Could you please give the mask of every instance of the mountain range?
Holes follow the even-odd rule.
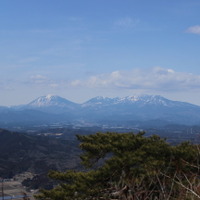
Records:
[[[159,125],[174,124],[195,125],[200,123],[200,106],[184,102],[170,100],[158,95],[149,95],[131,96],[120,98],[119,97],[113,98],[103,97],[99,96],[91,99],[81,104],[77,104],[59,96],[53,95],[48,95],[40,97],[25,105],[6,107],[0,105],[0,126],[4,127],[5,126],[21,124],[19,125],[28,124],[33,125],[40,124],[63,123],[85,123],[115,126],[120,126],[131,125],[135,126],[139,124]]]

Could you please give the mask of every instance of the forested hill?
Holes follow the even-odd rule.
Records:
[[[12,132],[6,130],[0,129],[0,177],[8,178],[22,172],[29,171],[39,174],[42,173],[47,173],[50,169],[61,170],[72,168],[74,168],[77,166],[78,154],[77,141],[72,141],[74,140],[69,141],[52,138],[48,137],[40,136],[32,136],[20,133]]]

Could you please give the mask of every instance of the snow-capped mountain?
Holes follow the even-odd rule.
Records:
[[[84,107],[88,107],[93,106],[91,107],[98,106],[105,106],[125,104],[129,105],[132,104],[139,104],[143,105],[150,104],[160,105],[161,104],[167,106],[170,101],[160,96],[146,95],[142,95],[138,96],[130,96],[119,98],[120,97],[113,98],[103,97],[99,96],[91,99],[83,104],[81,105]]]
[[[100,96],[93,98],[86,102],[81,105],[84,107],[106,106],[117,105],[136,105],[145,106],[149,105],[162,106],[171,107],[175,106],[179,106],[183,105],[184,106],[188,105],[192,106],[193,105],[185,102],[182,102],[169,100],[159,95],[140,95],[138,96],[129,96],[120,98],[118,97],[114,98],[102,97]]]
[[[167,123],[183,123],[181,124],[190,123],[200,123],[200,107],[195,105],[183,102],[175,101],[170,100],[158,95],[142,95],[138,96],[129,96],[121,98],[117,97],[116,98],[98,97],[93,98],[81,105],[84,110],[84,114],[88,116],[93,116],[93,119],[97,120],[110,121],[110,120],[115,121],[138,121],[161,120]]]
[[[42,96],[34,100],[26,105],[20,107],[21,110],[25,110],[29,109],[34,110],[38,110],[44,112],[58,114],[69,112],[76,110],[76,109],[79,105],[66,99],[56,95],[48,95],[46,96]]]
[[[111,98],[99,96],[98,96],[96,97],[95,97],[87,101],[80,106],[85,107],[95,107],[104,106],[108,106],[114,104],[116,103],[114,102],[116,102],[118,98]]]
[[[28,106],[33,107],[49,107],[53,106],[62,107],[67,107],[76,105],[76,104],[66,99],[56,95],[46,95],[48,96],[43,96],[36,99],[29,103]]]
[[[196,124],[200,123],[200,106],[195,105],[184,102],[173,101],[157,95],[148,95],[132,96],[111,98],[98,96],[87,101],[81,104],[78,104],[61,97],[53,95],[46,95],[48,96],[43,96],[36,99],[26,105],[0,109],[0,123],[13,123],[20,120],[22,123],[25,121],[48,123],[57,122],[68,122],[72,123],[75,121],[81,121],[104,124],[123,124],[139,122],[161,121],[165,124]]]

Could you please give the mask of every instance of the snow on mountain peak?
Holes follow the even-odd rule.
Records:
[[[84,102],[84,106],[101,105],[122,104],[126,104],[126,103],[130,104],[139,103],[144,105],[148,104],[161,105],[168,106],[168,105],[170,101],[166,99],[165,98],[158,95],[135,95],[133,96],[119,97],[111,98],[107,97],[99,96],[96,97],[91,99],[85,103]]]
[[[42,96],[38,98],[30,103],[29,102],[29,106],[38,107],[56,106],[65,106],[70,104],[74,104],[73,103],[61,97],[54,95],[49,94],[45,96]]]
[[[114,105],[121,104],[129,104],[127,105],[134,104],[138,104],[142,106],[147,105],[156,105],[169,106],[173,106],[175,102],[169,100],[161,96],[157,95],[133,95],[135,96],[118,97],[112,98],[100,96],[95,97],[80,105],[83,107],[92,107],[99,106],[101,107]],[[75,103],[74,103],[63,98],[55,95],[48,94],[48,95],[40,97],[30,103],[29,102],[29,106],[34,107],[43,107],[54,106],[63,107],[74,106]]]
[[[45,98],[50,100],[55,97],[58,97],[56,95],[48,94],[49,95],[45,96]]]
[[[134,96],[129,96],[124,98],[123,97],[124,101],[136,102],[140,102],[144,104],[159,104],[159,105],[161,104],[166,106],[168,102],[168,100],[163,97],[162,97],[158,95],[136,95]]]

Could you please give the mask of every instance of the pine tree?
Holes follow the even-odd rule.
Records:
[[[66,173],[53,171],[48,175],[52,178],[63,182],[53,189],[48,191],[44,189],[36,198],[45,200],[95,200],[100,199],[104,200],[115,199],[141,199],[178,199],[182,195],[182,200],[187,197],[198,198],[198,191],[194,188],[200,183],[197,178],[199,170],[198,165],[199,155],[198,146],[186,142],[176,146],[172,146],[166,142],[166,140],[154,135],[150,137],[145,137],[143,131],[137,134],[129,133],[118,133],[109,132],[105,133],[97,133],[92,135],[76,136],[80,142],[80,147],[83,152],[80,157],[85,170],[81,171],[67,171]]]

